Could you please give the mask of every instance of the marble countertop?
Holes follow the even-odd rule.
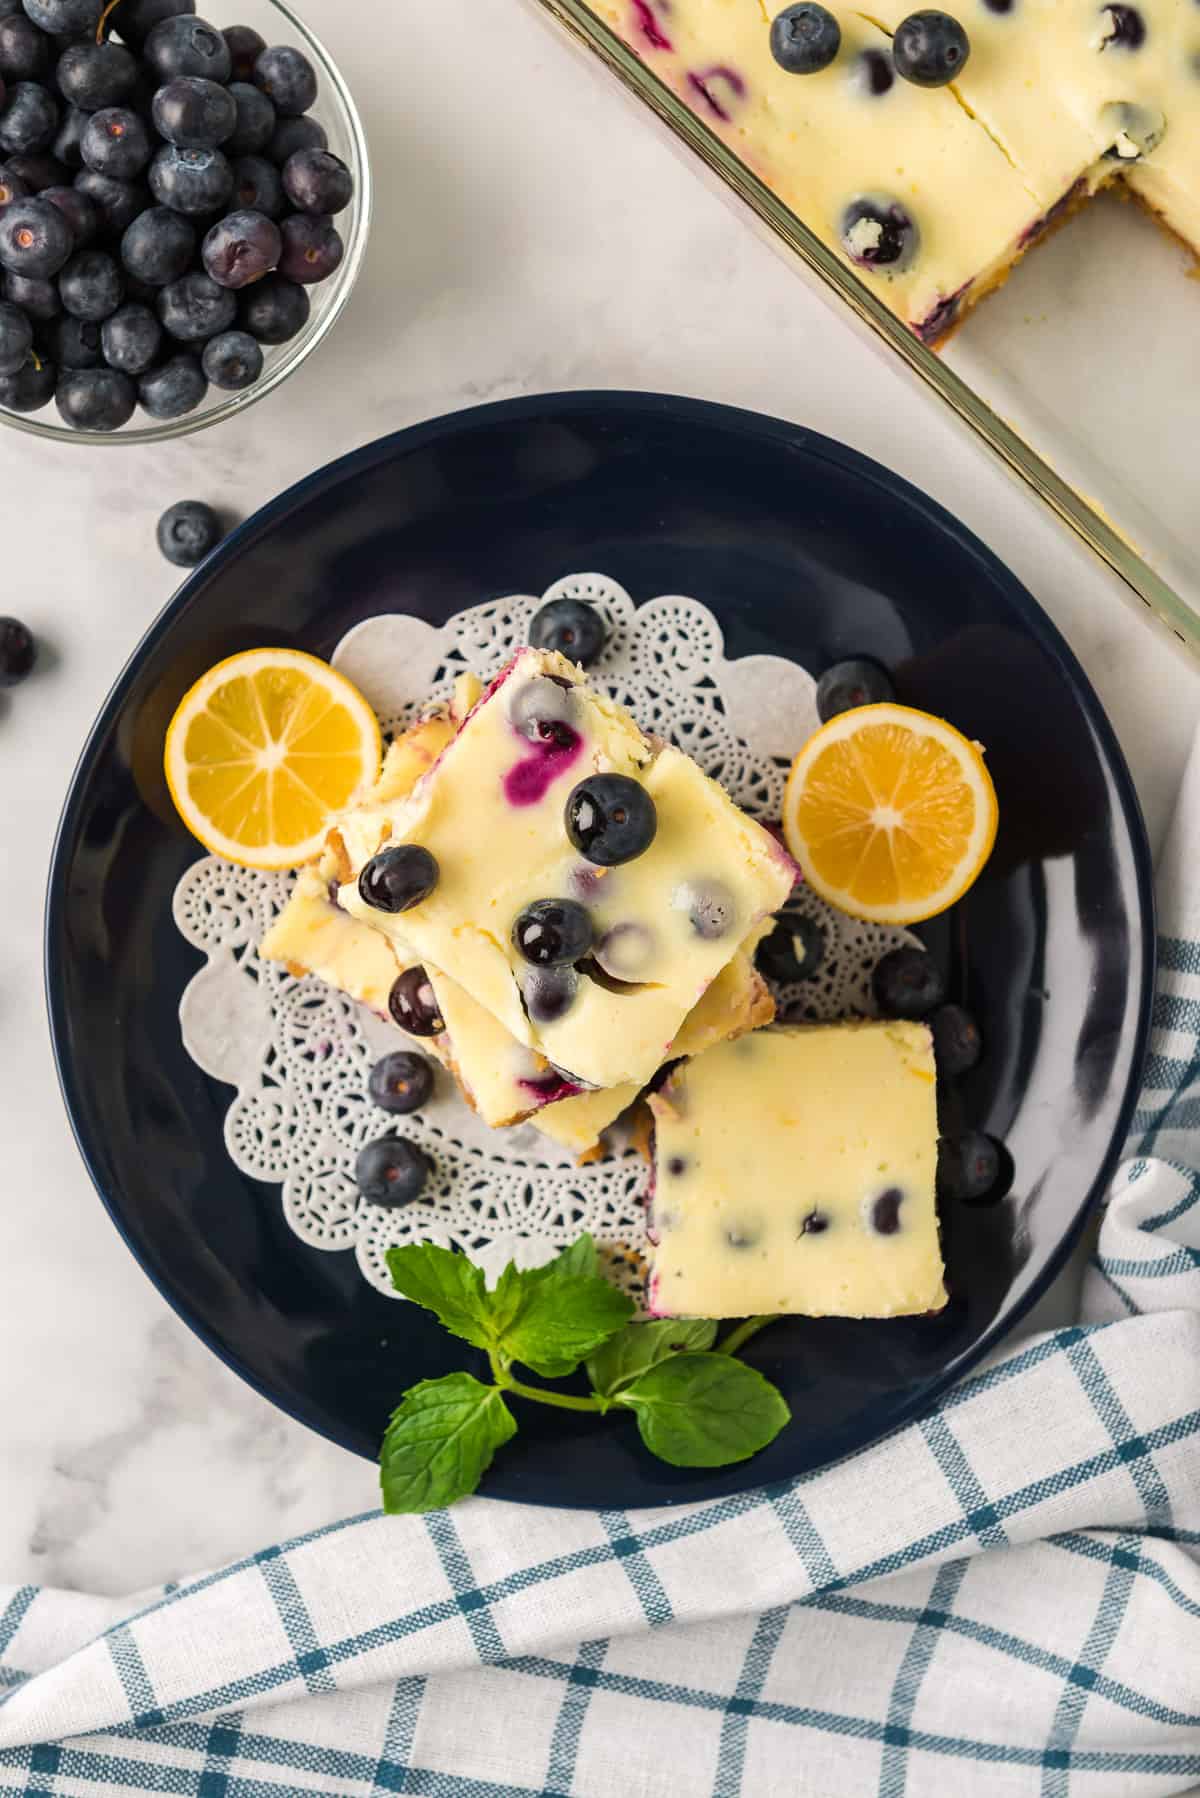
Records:
[[[374,1503],[373,1470],[294,1425],[236,1379],[185,1330],[133,1262],[93,1193],[71,1137],[52,1068],[40,979],[43,886],[55,822],[84,735],[110,683],[175,584],[153,541],[157,514],[178,497],[201,497],[244,515],[329,458],[408,422],[483,400],[564,387],[627,387],[675,391],[771,411],[848,441],[921,485],[978,532],[1032,589],[1081,657],[1123,741],[1155,842],[1160,838],[1200,705],[1200,674],[1137,617],[1119,584],[800,283],[592,69],[514,0],[410,0],[402,7],[346,8],[334,0],[305,0],[305,12],[337,57],[365,116],[377,176],[378,212],[366,268],[343,323],[305,369],[245,418],[162,449],[88,451],[7,434],[0,445],[5,524],[3,609],[26,618],[44,647],[37,675],[0,705],[0,786],[9,852],[0,919],[0,1066],[3,1070],[3,1250],[0,1254],[0,1577],[126,1593]]]

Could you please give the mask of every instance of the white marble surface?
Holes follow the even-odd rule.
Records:
[[[629,109],[629,103],[513,0],[414,0],[366,9],[306,0],[306,11],[341,63],[365,116],[378,179],[379,207],[366,273],[332,342],[276,396],[238,422],[160,450],[90,452],[3,434],[0,468],[4,512],[3,609],[25,616],[45,645],[40,672],[0,708],[0,808],[8,847],[0,908],[0,1581],[25,1578],[118,1593],[201,1567],[373,1501],[372,1470],[293,1425],[236,1380],[188,1334],[139,1271],[102,1211],[74,1148],[53,1076],[39,976],[42,891],[55,821],[81,740],[109,684],[174,585],[152,539],[158,511],[185,494],[249,511],[318,464],[389,429],[482,399],[563,387],[642,387],[710,397],[775,412],[847,440],[922,485],[981,534],[1032,588],[1082,657],[1125,745],[1154,837],[1160,836],[1200,702],[1197,672],[1144,627],[1113,580],[817,301]]]

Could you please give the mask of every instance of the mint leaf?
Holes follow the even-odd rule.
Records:
[[[671,1354],[689,1351],[704,1351],[711,1347],[717,1332],[716,1322],[708,1319],[665,1319],[628,1325],[620,1333],[612,1337],[588,1358],[587,1369],[593,1389],[604,1396],[611,1396]]]
[[[536,1282],[568,1275],[596,1276],[598,1272],[597,1252],[593,1238],[585,1232],[550,1262],[530,1271],[529,1277]]]
[[[764,1376],[729,1354],[690,1352],[662,1359],[617,1395],[615,1402],[635,1409],[641,1438],[653,1454],[676,1466],[714,1467],[728,1465],[748,1458],[773,1440],[790,1419],[790,1410],[780,1393]]]
[[[533,1270],[533,1277],[526,1275],[520,1307],[504,1331],[500,1352],[550,1379],[571,1373],[582,1360],[627,1323],[634,1310],[632,1300],[601,1277],[560,1271],[556,1263],[548,1269]]]
[[[381,1485],[384,1510],[391,1514],[421,1512],[442,1508],[475,1491],[496,1450],[514,1436],[517,1426],[498,1388],[484,1385],[467,1372],[456,1372],[435,1380],[422,1381],[408,1391],[389,1422],[381,1454]]]
[[[504,1324],[504,1311],[487,1292],[483,1271],[462,1254],[428,1243],[389,1248],[386,1258],[394,1287],[401,1293],[434,1313],[448,1331],[485,1351],[492,1349]]]

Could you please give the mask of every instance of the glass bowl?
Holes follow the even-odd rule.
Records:
[[[217,26],[244,24],[256,29],[269,45],[287,44],[302,50],[313,64],[320,88],[312,112],[327,132],[329,149],[344,160],[354,176],[355,190],[350,204],[335,220],[346,247],[343,260],[329,280],[308,287],[311,313],[301,332],[284,344],[263,347],[265,368],[252,387],[233,393],[210,387],[204,401],[195,410],[179,418],[154,423],[139,409],[125,428],[109,433],[73,429],[61,422],[53,402],[37,413],[17,413],[0,405],[0,423],[46,439],[97,446],[148,444],[180,437],[232,417],[269,395],[317,348],[339,318],[357,278],[365,254],[372,204],[371,180],[365,133],[352,97],[327,49],[284,0],[215,0],[199,9]]]

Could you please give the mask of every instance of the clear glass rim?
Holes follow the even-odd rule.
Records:
[[[925,387],[933,391],[975,437],[982,439],[1014,476],[1030,488],[1123,582],[1180,643],[1200,655],[1200,616],[1105,517],[1068,482],[962,379],[912,333],[788,206],[716,136],[583,0],[530,0],[591,52],[755,213],[761,223],[828,289],[835,293],[862,327],[887,346]]]
[[[333,278],[329,301],[310,331],[292,340],[250,388],[228,395],[221,403],[172,420],[110,432],[86,431],[44,421],[36,414],[18,414],[0,407],[0,423],[44,440],[94,447],[114,448],[160,443],[198,432],[242,413],[272,393],[321,344],[342,313],[358,278],[366,253],[373,202],[372,181],[365,132],[355,102],[330,53],[313,30],[282,0],[267,0],[311,51],[323,78],[336,95],[352,143],[358,207],[354,230],[346,246],[344,258]]]

